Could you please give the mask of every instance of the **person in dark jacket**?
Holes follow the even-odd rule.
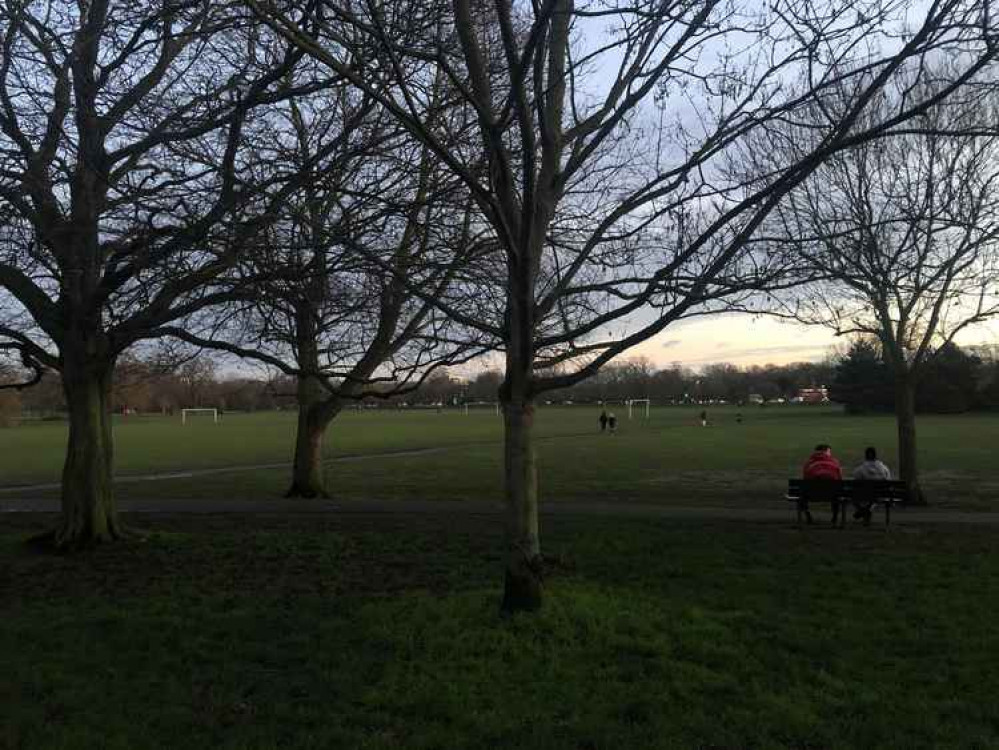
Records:
[[[599,417],[599,421],[601,432],[605,432],[607,428],[608,420],[609,419],[607,411],[603,410]]]
[[[833,481],[842,479],[842,470],[839,462],[832,454],[831,447],[827,444],[818,444],[804,464],[802,472],[803,479],[810,480],[829,480]],[[805,500],[802,505],[808,523],[811,524],[813,520]],[[839,510],[839,505],[834,499],[833,504],[833,521],[835,525]]]

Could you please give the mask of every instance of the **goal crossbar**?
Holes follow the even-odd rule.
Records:
[[[186,424],[188,413],[211,413],[213,418],[213,423],[218,423],[218,412],[217,408],[187,408],[181,410],[182,420],[182,424]]]

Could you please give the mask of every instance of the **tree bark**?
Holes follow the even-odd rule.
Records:
[[[329,424],[339,411],[339,405],[331,400],[323,400],[323,388],[313,376],[299,377],[297,398],[299,406],[296,441],[292,472],[292,484],[284,496],[290,498],[328,498],[329,494],[325,487],[323,460],[323,439]]]
[[[542,561],[540,547],[538,512],[538,487],[534,424],[535,406],[532,398],[523,394],[504,397],[505,441],[506,565],[504,591],[501,610],[506,613],[538,610],[542,603]]]
[[[63,350],[62,382],[69,414],[69,433],[67,451],[62,475],[61,502],[62,515],[59,525],[52,531],[39,537],[34,541],[58,550],[71,551],[122,538],[126,534],[117,512],[112,486],[113,464],[113,441],[110,408],[111,377],[113,362],[96,361],[85,353],[90,346],[76,344]]]
[[[899,464],[899,476],[907,485],[910,504],[925,505],[926,501],[919,482],[917,459],[917,443],[915,417],[915,382],[911,375],[896,376],[895,391],[895,408],[897,424]]]

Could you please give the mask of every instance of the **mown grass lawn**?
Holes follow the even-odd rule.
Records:
[[[896,468],[894,419],[890,416],[850,417],[835,408],[795,407],[743,408],[744,423],[736,424],[734,407],[708,409],[713,425],[702,430],[697,419],[699,408],[654,407],[651,419],[622,420],[618,435],[598,435],[595,407],[540,407],[538,414],[541,489],[545,500],[620,500],[687,505],[779,504],[788,476],[797,476],[804,458],[816,442],[829,442],[848,468],[858,461],[866,444],[877,445],[890,465]],[[501,420],[488,408],[465,415],[458,412],[411,411],[347,412],[332,424],[327,445],[329,485],[339,499],[499,499],[501,495]],[[117,469],[120,476],[290,461],[295,419],[290,411],[261,414],[227,414],[218,426],[204,420],[182,427],[177,419],[130,417],[116,421]],[[934,506],[973,509],[999,509],[999,470],[992,448],[999,443],[999,415],[920,416],[919,431],[924,482]],[[120,493],[147,498],[261,499],[281,496],[289,481],[289,469],[281,467],[120,485]],[[0,430],[0,485],[58,481],[66,426],[48,423]],[[355,461],[347,457],[437,448],[435,452]]]
[[[812,530],[804,534],[778,524],[693,523],[550,517],[545,524],[546,551],[552,558],[545,609],[538,616],[498,617],[499,541],[496,518],[358,515],[316,518],[210,517],[146,518],[149,539],[66,558],[31,555],[20,540],[44,519],[6,516],[0,524],[0,748],[588,748],[990,748],[999,746],[999,565],[995,530],[959,528]]]

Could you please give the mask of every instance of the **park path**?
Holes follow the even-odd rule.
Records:
[[[137,475],[119,475],[114,477],[114,484],[163,481],[260,470],[285,469],[292,467],[291,462],[281,462],[261,463],[187,470],[179,470]],[[440,446],[392,451],[368,454],[349,454],[327,459],[323,463],[338,463],[423,455],[448,451],[462,446]],[[0,495],[8,495],[20,493],[30,493],[60,488],[60,482],[12,485],[0,488]]]
[[[156,473],[115,476],[113,482],[119,484],[164,481],[263,470],[287,469],[292,467],[292,463],[287,461],[236,465],[198,469],[165,471]],[[503,441],[491,440],[471,441],[458,444],[412,448],[361,454],[348,454],[324,459],[324,464],[341,463],[408,457],[433,454],[465,449],[469,447],[485,445],[501,445]],[[59,482],[31,484],[17,484],[0,487],[0,495],[13,495],[21,493],[31,493],[61,488]],[[537,441],[547,441],[576,438],[592,435],[591,432],[541,436],[537,437]]]
[[[384,500],[374,499],[345,501],[288,499],[258,500],[223,499],[147,499],[123,496],[119,492],[118,507],[124,513],[170,514],[256,514],[481,515],[500,515],[503,511],[502,503],[496,502],[415,499],[409,500]],[[647,518],[786,522],[793,519],[793,510],[779,501],[760,507],[730,506],[688,506],[664,505],[623,500],[614,502],[579,500],[544,503],[541,511],[547,515],[580,515]],[[32,493],[59,488],[59,483],[38,484],[0,487],[0,513],[54,513],[60,510],[59,498],[32,496]],[[900,508],[893,511],[893,523],[999,525],[999,512],[967,512],[951,510]],[[115,478],[115,484],[132,484],[260,470],[290,468],[290,461],[120,476]],[[355,462],[441,453],[465,448],[468,444],[397,450],[366,454],[350,454],[327,459],[327,463]],[[542,436],[541,441],[577,437],[581,434]]]
[[[396,516],[409,515],[502,515],[504,506],[498,502],[439,500],[353,500],[349,501],[284,499],[266,500],[205,500],[120,498],[118,502],[119,509],[126,513],[159,514],[253,514],[296,515],[321,514],[344,515],[356,514]],[[719,520],[793,522],[793,512],[786,507],[738,507],[657,505],[648,503],[593,501],[557,501],[542,505],[544,515],[577,515],[680,520]],[[893,510],[892,525],[927,524],[957,524],[999,526],[999,512],[966,512],[962,511],[906,508]],[[50,498],[26,497],[22,498],[0,498],[0,513],[53,513],[59,511],[59,500]],[[878,514],[872,527],[876,527],[883,517]],[[829,525],[820,518],[817,528]]]

